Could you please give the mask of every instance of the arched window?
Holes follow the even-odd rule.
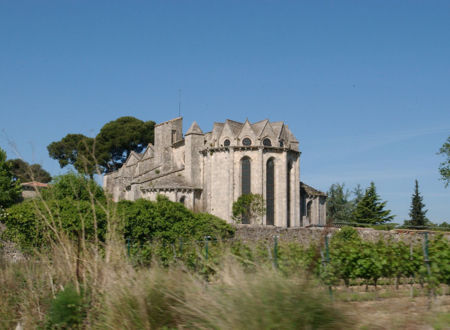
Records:
[[[275,159],[271,158],[267,161],[266,168],[266,224],[269,225],[274,225],[274,195],[275,197],[274,190],[274,178],[275,180],[274,171],[274,160]]]
[[[250,138],[245,138],[242,140],[242,144],[245,146],[249,146],[253,143],[252,142]]]
[[[249,157],[243,157],[241,161],[241,173],[242,195],[251,193],[251,161]],[[242,220],[243,225],[244,224],[248,224],[250,223],[250,219],[246,217],[245,216]]]
[[[266,146],[272,146],[271,140],[269,138],[265,138],[263,141],[263,145]]]
[[[229,139],[225,139],[223,143],[224,146],[230,146],[230,140]]]
[[[184,205],[185,203],[185,196],[182,196],[179,201],[181,203]]]
[[[282,147],[284,147],[284,141],[282,140],[279,141],[279,146]]]
[[[292,164],[291,160],[288,164],[287,169],[287,179],[286,177],[287,182],[286,189],[287,189],[286,194],[287,192],[287,220],[287,227],[290,227],[291,217],[291,176]]]
[[[307,204],[306,210],[306,214],[308,221],[311,221],[311,211],[312,201],[309,201]]]
[[[243,157],[241,161],[241,177],[242,183],[241,181],[242,187],[242,194],[250,194],[251,192],[251,162],[249,157]]]

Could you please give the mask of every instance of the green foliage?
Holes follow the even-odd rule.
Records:
[[[355,197],[352,202],[353,202],[354,206],[355,206],[361,201],[364,196],[364,192],[360,184],[357,184],[357,185],[353,190],[352,192]]]
[[[72,285],[67,285],[63,290],[58,293],[51,303],[46,326],[47,329],[81,329],[82,322],[85,314],[82,297],[78,293]]]
[[[128,157],[131,151],[139,153],[145,149],[149,143],[153,143],[154,139],[154,130],[155,122],[151,121],[145,122],[133,117],[125,116],[127,117],[121,117],[104,125],[100,131],[96,138],[96,154],[98,163],[102,168],[104,172],[109,172],[117,169],[121,167]]]
[[[6,208],[21,200],[21,190],[20,181],[15,179],[13,174],[11,170],[10,164],[6,160],[6,152],[0,148],[0,207]]]
[[[98,239],[104,240],[106,228],[106,215],[103,208],[97,205],[93,206],[90,202],[82,200],[78,201],[67,198],[66,199],[45,201],[39,200],[29,200],[13,206],[7,209],[7,214],[2,221],[6,226],[4,231],[2,237],[18,244],[23,251],[28,252],[35,248],[42,248],[48,247],[50,241],[55,239],[55,230],[65,234],[72,239],[79,239],[79,235],[84,234],[84,238],[91,241],[95,236],[95,231],[94,221],[97,222]]]
[[[330,249],[330,259],[331,267],[336,277],[345,281],[343,282],[348,286],[351,279],[357,278],[356,270],[360,256],[360,250],[361,240],[356,230],[351,227],[342,227],[339,232],[335,233],[331,240]]]
[[[370,187],[366,189],[365,193],[361,201],[357,204],[353,214],[354,221],[359,223],[376,224],[380,224],[391,221],[394,216],[390,215],[390,210],[384,210],[386,202],[381,202],[380,198],[376,192],[375,184],[372,181]]]
[[[353,203],[349,200],[350,194],[348,190],[345,190],[345,184],[332,184],[327,194],[327,222],[348,222],[351,216],[353,209]]]
[[[238,223],[261,223],[266,210],[265,207],[265,202],[261,194],[244,194],[239,197],[233,204],[232,209],[232,218]]]
[[[450,135],[442,146],[439,151],[438,154],[442,155],[447,158],[441,163],[439,167],[439,171],[441,176],[441,180],[444,181],[445,187],[447,187],[450,183]]]
[[[439,283],[444,283],[450,286],[450,244],[449,240],[445,238],[442,234],[436,236],[430,241],[429,246],[429,257],[431,266],[431,270],[432,276],[434,276]]]
[[[47,242],[44,238],[45,232],[45,226],[43,222],[38,220],[35,210],[35,205],[34,201],[28,200],[8,208],[1,222],[7,226],[1,235],[3,239],[12,241],[18,244],[23,251],[28,251],[34,247],[38,247]]]
[[[72,173],[69,173],[55,177],[50,188],[42,192],[44,199],[49,200],[49,199],[60,200],[68,198],[78,201],[82,200],[85,201],[91,201],[91,198],[97,201],[105,199],[103,189],[93,180],[78,174]]]
[[[97,238],[103,241],[106,229],[105,197],[102,190],[95,181],[73,173],[69,173],[54,178],[54,184],[48,189],[42,191],[42,199],[24,201],[9,208],[1,220],[7,227],[2,234],[3,237],[17,243],[25,251],[30,251],[35,248],[47,247],[50,241],[55,239],[55,232],[60,231],[73,240],[86,239],[91,240],[95,238],[95,231],[98,235]]]
[[[96,172],[106,173],[117,169],[121,167],[128,157],[131,151],[141,152],[147,147],[148,143],[153,142],[154,138],[154,127],[155,123],[151,121],[144,122],[136,118],[127,116],[128,117],[121,117],[104,125],[95,138],[87,137],[81,134],[67,134],[64,138],[59,141],[52,143],[47,147],[50,157],[58,161],[62,168],[68,165],[73,165],[78,172],[84,175],[88,175],[92,177]]]
[[[45,170],[41,166],[40,164],[30,164],[26,162],[21,159],[13,159],[8,161],[11,168],[11,171],[16,179],[20,180],[22,183],[25,182],[35,181],[45,183],[49,183],[52,179],[51,175]]]
[[[136,242],[144,243],[150,241],[156,241],[177,242],[181,237],[186,242],[192,240],[203,240],[205,236],[210,236],[214,238],[227,238],[233,235],[234,229],[224,221],[212,215],[204,213],[194,213],[186,208],[180,203],[172,202],[162,196],[158,196],[158,200],[155,202],[141,199],[134,202],[128,201],[122,201],[118,203],[118,213],[120,217],[124,219],[125,227],[124,236]]]
[[[415,179],[415,189],[412,198],[410,210],[409,214],[410,220],[405,220],[404,226],[425,226],[430,223],[426,216],[427,210],[424,210],[425,205],[424,205],[422,196],[420,196],[418,185],[418,181]]]
[[[96,170],[96,165],[94,155],[94,139],[80,134],[67,134],[64,138],[59,141],[50,143],[47,147],[50,157],[58,161],[61,168],[71,164],[78,172],[85,175],[89,175],[92,177]]]

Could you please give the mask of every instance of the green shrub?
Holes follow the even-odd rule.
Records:
[[[1,234],[3,238],[17,243],[23,251],[28,252],[35,248],[39,248],[48,246],[49,242],[55,238],[54,230],[65,234],[72,239],[78,239],[80,234],[84,233],[84,238],[90,240],[94,238],[95,231],[94,220],[94,211],[92,205],[89,201],[66,198],[59,200],[51,200],[47,201],[39,200],[29,200],[13,206],[7,210],[7,214],[2,218],[2,222],[6,225],[6,230]],[[100,239],[104,239],[106,228],[106,214],[103,208],[98,205],[94,206],[97,225],[97,231]]]
[[[51,303],[46,328],[49,329],[74,329],[81,328],[85,312],[84,313],[83,301],[82,297],[78,293],[72,285],[68,285],[54,297]]]
[[[71,173],[66,174],[54,177],[49,188],[42,191],[42,195],[45,200],[61,200],[67,198],[79,201],[90,201],[92,197],[96,201],[105,200],[105,195],[102,188],[93,180],[85,177],[79,174]]]
[[[262,223],[262,218],[265,213],[265,202],[261,194],[244,194],[239,197],[233,204],[232,209],[232,219],[238,223]]]
[[[134,202],[126,201],[122,201],[118,203],[118,215],[124,219],[125,227],[125,238],[143,244],[150,241],[165,241],[171,243],[177,243],[181,238],[186,242],[204,240],[204,236],[210,236],[217,239],[230,238],[234,233],[234,228],[218,217],[204,213],[194,213],[186,208],[180,203],[171,202],[166,198],[159,196],[156,202],[141,199]]]

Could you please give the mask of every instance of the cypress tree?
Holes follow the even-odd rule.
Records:
[[[427,224],[428,220],[425,214],[426,214],[428,210],[424,210],[425,205],[424,205],[423,201],[423,197],[420,195],[418,186],[418,182],[419,181],[415,180],[415,188],[414,192],[412,196],[411,206],[409,214],[410,219],[409,221],[405,221],[405,224],[408,224],[412,226],[424,226]]]
[[[371,181],[370,187],[366,189],[365,194],[356,206],[356,207],[353,213],[353,217],[355,222],[371,224],[380,224],[391,221],[395,217],[392,215],[390,215],[391,210],[385,210],[386,201],[382,202],[376,191],[375,185]]]

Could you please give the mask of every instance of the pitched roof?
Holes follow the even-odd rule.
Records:
[[[327,196],[327,194],[312,187],[302,182],[300,182],[300,189],[303,189],[308,195],[315,196]]]
[[[157,178],[148,182],[145,186],[145,188],[166,189],[177,189],[175,188],[181,189],[185,188],[190,189],[200,189],[200,187],[197,187],[187,182],[185,178],[181,176],[176,176],[170,175],[172,176],[167,176],[159,178]]]
[[[258,135],[258,138],[261,134],[264,128],[268,122],[268,120],[266,119],[264,120],[262,120],[253,124],[251,124],[251,126],[257,137]]]
[[[204,135],[203,134],[203,133],[196,121],[194,121],[188,130],[185,135],[196,134]]]

